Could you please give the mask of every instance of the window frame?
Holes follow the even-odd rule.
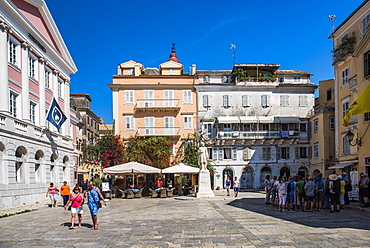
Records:
[[[299,95],[299,106],[302,107],[307,107],[308,105],[308,96],[306,95]]]
[[[20,42],[13,37],[11,36],[9,36],[8,43],[8,63],[9,63],[19,68],[20,60],[19,62],[20,56]]]
[[[193,116],[191,115],[184,115],[183,118],[183,129],[186,130],[193,130],[193,123],[192,125],[193,120]]]
[[[11,90],[9,92],[9,111],[11,115],[12,116],[16,118],[17,118],[18,107],[18,103],[17,99],[19,95],[19,93],[15,91]]]
[[[232,96],[230,95],[223,95],[223,107],[226,108],[230,108],[232,104]]]
[[[192,91],[190,90],[182,90],[183,100],[183,104],[192,104]]]
[[[38,58],[34,55],[31,53],[29,53],[28,56],[28,77],[33,79],[37,81],[38,73],[37,75],[38,69]]]
[[[133,90],[124,90],[124,104],[134,104],[134,99],[135,91]]]
[[[329,117],[329,128],[330,130],[334,130],[335,128],[335,117]]]
[[[313,155],[315,156],[312,156],[316,159],[319,158],[319,144],[317,141],[315,144],[314,142],[313,149]]]
[[[261,105],[263,108],[271,106],[270,105],[270,95],[261,95]]]
[[[314,125],[313,124],[314,128],[314,132],[316,133],[320,130],[319,129],[318,119],[314,119],[313,123]]]
[[[125,116],[125,128],[127,131],[131,131],[135,130],[135,123],[134,119],[135,117],[131,115],[129,116]]]
[[[203,95],[203,106],[204,108],[208,108],[212,106],[212,101],[211,103],[212,96],[210,95]]]
[[[364,58],[364,78],[366,78],[370,76],[370,50],[368,51],[366,53],[365,52],[363,56]]]
[[[250,98],[251,100],[251,95],[242,95],[242,107],[249,107],[251,106],[251,102]]]
[[[30,122],[34,124],[36,124],[37,116],[37,103],[33,101],[30,101],[29,105],[30,111]]]
[[[347,67],[344,69],[343,69],[341,73],[342,77],[342,86],[348,85],[349,83],[349,77],[350,79],[349,74],[350,74],[349,71],[349,66]]]
[[[283,107],[289,107],[289,95],[280,95],[280,106]]]

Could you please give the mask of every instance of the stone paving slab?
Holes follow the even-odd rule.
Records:
[[[69,230],[70,220],[70,213],[61,207],[55,208],[39,207],[37,211],[26,213],[0,219],[1,230],[0,235],[0,247],[315,247],[370,247],[370,214],[366,212],[347,209],[339,213],[319,212],[308,212],[280,213],[274,206],[264,205],[264,196],[258,193],[248,192],[241,192],[238,198],[225,197],[225,192],[218,191],[213,199],[194,199],[190,201],[168,198],[114,199],[99,211],[99,230],[91,230],[91,220],[87,206],[83,215],[83,227]]]

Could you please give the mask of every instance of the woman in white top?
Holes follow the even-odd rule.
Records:
[[[276,187],[278,192],[279,202],[279,211],[283,212],[287,211],[285,209],[286,202],[287,190],[287,184],[284,177],[282,177]]]

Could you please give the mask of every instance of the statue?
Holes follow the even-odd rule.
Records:
[[[203,170],[207,170],[208,153],[207,148],[208,147],[205,147],[203,142],[201,142],[200,145],[198,153],[199,157],[199,165],[202,171]]]

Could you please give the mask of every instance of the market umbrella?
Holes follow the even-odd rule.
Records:
[[[181,163],[180,163],[173,166],[166,168],[162,170],[162,173],[167,174],[182,174],[180,173],[187,174],[195,174],[199,173],[200,169],[195,167],[189,166],[185,164]]]

